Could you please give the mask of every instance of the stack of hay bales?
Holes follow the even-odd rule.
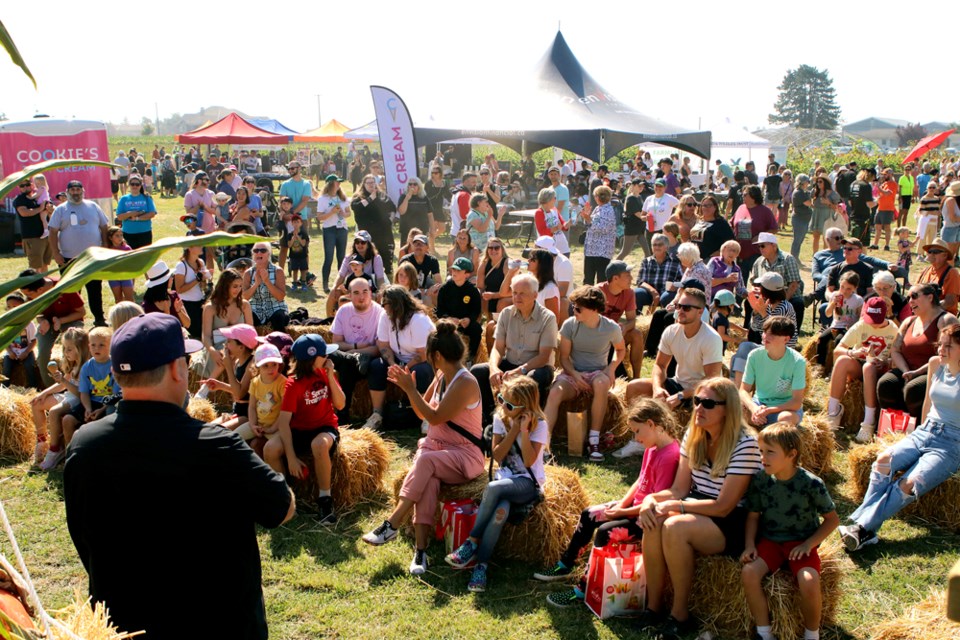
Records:
[[[833,365],[833,350],[835,346],[833,338],[830,338],[824,365],[820,365],[817,361],[817,343],[816,336],[812,336],[803,346],[801,353],[807,361],[808,367],[814,367],[818,370],[817,373],[823,377],[828,377]]]
[[[31,395],[24,395],[10,388],[0,388],[0,457],[9,457],[19,461],[25,460],[33,455],[37,440],[30,402]]]
[[[618,378],[609,392],[607,398],[607,409],[604,417],[603,432],[608,432],[613,434],[616,447],[622,447],[632,436],[629,427],[627,414],[626,393],[627,380]],[[551,441],[559,440],[565,442],[567,435],[567,412],[588,412],[593,398],[592,394],[578,396],[573,400],[563,402],[560,407],[556,424],[552,430]]]
[[[337,451],[332,460],[331,491],[335,507],[339,510],[348,509],[362,500],[384,491],[383,481],[390,464],[392,449],[380,436],[371,429],[341,429]],[[318,494],[312,454],[300,458],[309,468],[309,475],[305,480],[293,480],[293,488],[298,499],[312,504]]]
[[[752,638],[753,622],[743,590],[741,575],[742,566],[736,559],[720,556],[697,557],[690,599],[691,613],[701,620],[703,628],[723,637]],[[764,590],[768,599],[774,634],[779,638],[800,638],[803,634],[799,589],[791,573],[787,571],[779,571],[764,580]],[[818,549],[822,560],[821,589],[823,598],[822,625],[829,626],[835,623],[837,607],[841,598],[842,560],[843,556],[837,544],[826,543]]]
[[[960,624],[950,621],[946,616],[947,593],[943,590],[932,589],[928,597],[906,611],[896,618],[882,622],[874,626],[870,637],[875,640],[954,640],[960,636]]]
[[[946,527],[954,531],[960,531],[960,473],[957,473],[903,509],[902,514]],[[896,436],[892,438],[879,439],[870,443],[853,447],[850,451],[848,457],[850,469],[850,481],[852,497],[859,503],[862,501],[869,484],[872,465],[881,452],[903,436]]]
[[[545,500],[533,510],[520,525],[506,525],[496,547],[498,557],[510,558],[541,566],[549,566],[556,562],[565,549],[578,522],[581,511],[589,505],[589,499],[576,471],[555,465],[546,465],[546,481],[543,486]],[[443,502],[467,498],[479,503],[487,483],[487,473],[462,485],[442,485],[439,497],[437,519]],[[394,497],[398,496],[409,467],[407,467],[394,479]]]

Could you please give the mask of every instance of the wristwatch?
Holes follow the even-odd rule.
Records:
[[[527,375],[528,371],[528,370],[525,364],[520,367],[520,370],[523,375]]]

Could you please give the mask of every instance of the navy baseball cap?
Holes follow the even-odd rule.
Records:
[[[170,315],[161,313],[148,313],[129,320],[117,330],[112,339],[110,351],[113,369],[120,373],[135,373],[155,369],[203,348],[203,344],[197,340],[185,338],[179,320]]]
[[[326,356],[338,349],[338,344],[328,345],[320,335],[316,334],[306,334],[299,337],[293,344],[291,350],[293,357],[300,361],[309,360],[319,356]]]

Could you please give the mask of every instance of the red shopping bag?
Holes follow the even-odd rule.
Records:
[[[910,433],[916,429],[916,419],[907,412],[889,409],[882,409],[880,415],[877,433],[877,437],[898,433]]]
[[[440,519],[436,526],[435,533],[435,538],[438,540],[444,539],[445,533],[449,525],[456,510],[460,507],[474,504],[472,499],[465,498],[442,503],[441,510]]]
[[[604,547],[594,548],[591,553],[586,584],[585,603],[590,610],[601,619],[642,611],[645,605],[646,582],[642,555],[634,544],[611,544]]]
[[[458,506],[453,512],[450,518],[449,523],[445,531],[445,544],[447,553],[451,553],[466,541],[476,521],[477,509],[476,505],[472,501],[468,504]]]

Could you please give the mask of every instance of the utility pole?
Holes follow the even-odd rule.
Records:
[[[155,128],[157,137],[158,136],[160,136],[160,124],[158,112],[158,106],[156,101],[155,104],[155,119],[156,126]]]
[[[315,94],[315,95],[317,99],[318,121],[318,128],[322,126],[321,111],[321,106],[320,99],[322,94]]]

